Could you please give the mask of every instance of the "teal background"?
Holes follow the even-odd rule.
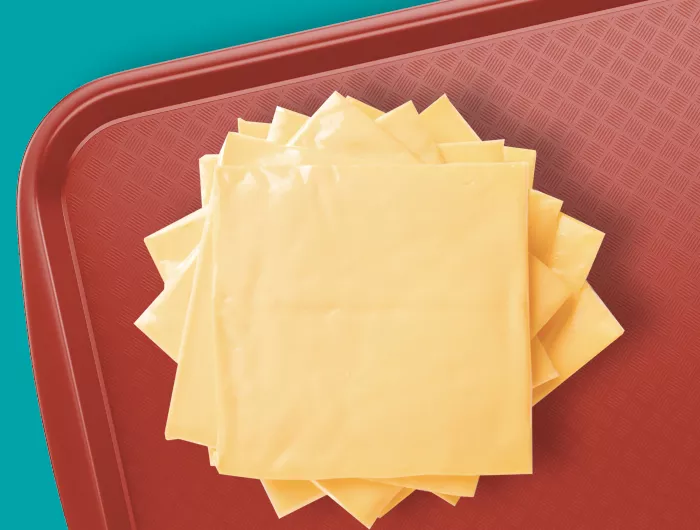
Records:
[[[3,485],[0,497],[0,527],[14,529],[57,529],[66,527],[52,474],[37,403],[28,349],[20,279],[16,229],[16,183],[21,160],[32,133],[49,110],[72,90],[96,78],[127,69],[424,3],[410,0],[359,0],[340,2],[258,0],[254,2],[219,1],[197,2],[126,0],[116,3],[78,1],[58,2],[19,2],[4,6],[0,27],[2,124],[0,128],[0,179],[1,191],[0,226],[3,297],[0,335],[6,344],[0,389],[3,428],[0,432],[0,475]],[[193,12],[192,5],[206,8],[207,12]]]

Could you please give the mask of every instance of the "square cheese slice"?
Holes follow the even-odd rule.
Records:
[[[261,168],[217,168],[220,199],[213,204],[214,298],[219,405],[217,450],[219,472],[253,478],[318,480],[353,477],[374,478],[420,475],[458,475],[531,473],[531,385],[528,312],[527,217],[527,165],[505,164]],[[434,432],[451,433],[435,438]]]

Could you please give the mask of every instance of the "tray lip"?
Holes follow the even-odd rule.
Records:
[[[46,160],[56,147],[56,139],[75,121],[77,116],[107,97],[159,83],[174,83],[184,78],[197,77],[208,71],[234,67],[272,57],[298,53],[324,47],[334,42],[366,39],[369,35],[427,26],[472,13],[504,9],[514,5],[537,4],[538,0],[449,0],[409,8],[183,58],[113,74],[85,84],[69,94],[53,107],[37,127],[27,147],[20,167],[17,200],[18,238],[27,330],[37,394],[53,469],[66,520],[71,527],[96,529],[121,528],[118,521],[136,527],[121,466],[100,371],[95,367],[111,439],[92,441],[85,425],[63,314],[60,305],[55,276],[58,265],[74,269],[74,263],[55,263],[50,254],[45,236],[47,224],[41,217],[56,219],[64,215],[62,190],[66,168],[46,174]],[[91,450],[93,443],[110,443],[115,446],[116,466],[124,499],[108,510]],[[668,0],[628,1],[628,5],[617,5],[604,11],[611,12],[662,3]],[[58,431],[46,426],[55,416],[69,421],[68,428]],[[561,22],[557,20],[512,30],[516,32]],[[79,459],[70,461],[71,472],[57,471],[71,456]],[[113,120],[108,120],[87,132],[85,138]],[[55,206],[58,199],[60,212],[45,212],[49,205]],[[73,278],[79,286],[78,271],[73,270]],[[82,289],[78,287],[77,298],[82,300]],[[599,10],[582,16],[600,15]],[[125,510],[118,515],[113,510]]]

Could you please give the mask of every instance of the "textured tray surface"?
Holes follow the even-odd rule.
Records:
[[[94,134],[72,158],[62,196],[96,355],[104,384],[134,519],[139,529],[248,528],[360,528],[327,498],[278,522],[259,482],[220,476],[208,466],[206,449],[179,442],[165,442],[163,432],[175,365],[132,325],[135,319],[163,287],[142,243],[143,237],[199,207],[197,157],[218,150],[226,132],[235,129],[236,117],[269,122],[276,104],[310,114],[335,89],[386,110],[412,98],[419,109],[446,92],[483,139],[505,138],[508,144],[538,149],[537,187],[564,200],[564,211],[608,233],[589,280],[627,330],[622,338],[535,409],[535,475],[483,478],[475,499],[463,499],[454,510],[433,496],[414,494],[375,528],[696,528],[700,515],[696,497],[700,489],[700,130],[700,0],[655,3],[452,46],[125,119]]]

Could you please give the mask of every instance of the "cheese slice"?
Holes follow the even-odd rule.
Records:
[[[588,283],[586,282],[578,293],[568,301],[541,333],[540,337],[554,366],[559,373],[557,377],[535,388],[533,398],[535,403],[539,402],[614,341],[622,335],[624,331],[622,327]]]
[[[155,264],[159,274],[164,280],[176,276],[176,272],[187,258],[196,248],[199,244],[206,216],[205,210],[199,209],[158,231],[148,236],[144,239],[147,249]]]
[[[409,488],[405,488],[400,491],[394,497],[380,512],[378,517],[380,518],[384,516],[397,506],[412,494],[415,490]]]
[[[469,477],[442,475],[432,476],[424,475],[420,476],[383,479],[383,482],[415,490],[421,490],[450,496],[465,497],[474,497],[479,477],[474,475]]]
[[[589,273],[604,237],[604,233],[589,226],[565,214],[560,214],[556,234],[548,255],[547,265],[556,273],[575,291],[582,287]]]
[[[394,499],[403,492],[403,488],[386,484],[375,484],[371,491],[367,488],[364,480],[356,479],[330,479],[328,480],[314,481],[312,483],[332,499],[366,527],[370,528]]]
[[[386,160],[391,155],[393,163],[417,164],[417,161],[399,141],[376,126],[372,119],[338,93],[333,93],[289,141],[289,145],[344,153],[344,155],[367,160]]]
[[[531,174],[530,187],[532,187],[534,182],[534,174],[536,162],[536,150],[506,146],[504,149],[504,153],[505,161],[512,162],[526,162],[531,168]]]
[[[211,302],[215,287],[212,272],[215,262],[212,220],[213,216],[209,215],[206,220],[193,273],[192,287],[189,299],[177,357],[178,363],[165,430],[166,439],[181,439],[211,447],[217,447],[217,435],[218,411],[214,405],[217,399],[213,376],[216,369],[215,356],[214,309]],[[201,355],[193,355],[193,351],[199,351]],[[212,192],[212,199],[217,195]],[[218,451],[216,457],[220,458]]]
[[[504,140],[498,140],[480,141],[476,141],[458,142],[437,144],[437,146],[443,159],[447,163],[454,163],[467,161],[472,162],[504,162]]]
[[[549,262],[549,255],[551,246],[555,238],[559,221],[559,216],[563,203],[561,200],[536,190],[531,190],[529,197],[529,203],[530,221],[528,237],[529,249],[530,253],[546,264]]]
[[[194,279],[194,273],[199,252],[199,245],[176,267],[165,269],[165,282],[164,289],[141,315],[136,320],[135,325],[151,340],[173,360],[178,361],[181,342],[183,332]]]
[[[277,107],[270,126],[267,136],[267,141],[283,145],[287,143],[306,122],[308,120],[308,116],[281,107]]]
[[[430,164],[438,164],[443,163],[443,159],[437,146],[430,136],[421,126],[419,115],[412,102],[408,102],[377,118],[375,122],[380,127],[403,144],[420,162]]]
[[[370,119],[375,120],[380,117],[384,114],[382,111],[366,103],[356,99],[348,95],[346,98],[350,104],[356,107],[369,117]]]
[[[211,188],[213,180],[213,175],[214,169],[219,163],[220,155],[211,154],[207,154],[200,157],[199,162],[200,188],[202,206],[206,205],[211,192]],[[237,133],[236,136],[240,136]]]
[[[456,506],[458,502],[461,497],[459,496],[436,493],[435,495],[443,500],[452,506]]]
[[[535,337],[531,343],[532,371],[532,387],[536,388],[543,384],[556,378],[559,374],[546,351],[539,338]]]
[[[474,131],[453,105],[447,96],[443,95],[434,102],[422,112],[420,113],[420,117],[423,128],[430,136],[436,144],[462,142],[479,141],[480,139]]]
[[[245,135],[262,139],[266,139],[270,126],[268,123],[248,121],[238,117],[237,123],[238,127],[238,132]]]
[[[321,480],[357,476],[371,478],[423,475],[530,474],[532,465],[530,412],[532,389],[529,345],[527,255],[527,165],[511,164],[304,167],[300,168],[217,168],[221,202],[212,203],[214,269],[228,271],[216,277],[213,293],[216,318],[217,388],[221,390],[217,446],[219,473],[255,478]],[[176,381],[172,396],[192,394]],[[450,432],[446,437],[434,437],[433,432]],[[381,396],[381,410],[372,405]],[[181,355],[179,373],[186,358]]]
[[[530,253],[529,260],[530,325],[531,337],[534,338],[543,327],[564,303],[571,293],[568,285],[554,272]]]
[[[310,481],[286,481],[265,480],[261,481],[274,509],[277,516],[281,518],[325,496],[325,493]]]

